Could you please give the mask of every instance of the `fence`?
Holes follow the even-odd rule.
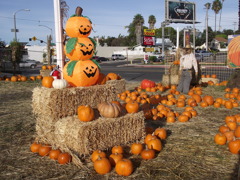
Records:
[[[216,75],[220,82],[225,80],[229,80],[230,77],[235,70],[235,69],[228,68],[227,63],[227,52],[217,52],[219,53],[214,53],[207,56],[203,56],[196,54],[196,58],[199,64],[202,76],[203,75],[209,75],[216,74]],[[175,58],[174,59],[172,55],[166,55],[164,61],[165,61],[165,65],[170,65],[165,67],[167,68],[164,70],[168,71],[169,66],[170,66]]]

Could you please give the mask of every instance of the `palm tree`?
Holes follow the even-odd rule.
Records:
[[[144,19],[142,15],[140,14],[136,14],[138,15],[135,15],[133,20],[133,24],[135,27],[136,42],[137,44],[141,44],[142,42],[142,32],[144,21]]]
[[[221,4],[222,2],[222,7],[220,13],[219,26],[219,31],[221,31],[221,18],[223,6],[224,0],[222,0]]]
[[[156,19],[154,15],[150,15],[148,21],[149,25],[149,29],[154,29],[155,23],[156,23]]]
[[[216,16],[222,8],[222,4],[220,0],[214,0],[212,5],[212,9],[215,13],[215,33],[216,31]]]

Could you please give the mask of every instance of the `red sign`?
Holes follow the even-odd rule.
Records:
[[[143,45],[146,46],[155,46],[155,37],[151,37],[145,36],[143,38]]]

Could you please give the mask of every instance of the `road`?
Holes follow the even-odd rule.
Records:
[[[104,62],[100,64],[101,68],[101,72],[105,74],[112,72],[113,72],[120,75],[120,76],[128,81],[141,81],[144,79],[150,79],[154,81],[158,82],[162,81],[162,76],[165,72],[164,68],[158,67],[153,67],[149,68],[145,67],[132,67],[129,61],[117,61],[113,62],[109,61],[111,62]],[[140,60],[135,60],[134,59],[133,64],[140,63]]]

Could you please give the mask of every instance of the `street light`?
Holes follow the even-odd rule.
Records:
[[[53,39],[52,34],[52,28],[49,27],[45,25],[39,25],[37,26],[42,26],[48,28],[50,31],[51,29],[51,36]]]
[[[17,10],[17,11],[13,13],[14,19],[14,29],[13,29],[15,37],[14,35],[15,38],[15,41],[17,41],[17,36],[16,32],[18,31],[16,28],[16,13],[20,11],[30,11],[30,9],[19,9],[21,10]]]

